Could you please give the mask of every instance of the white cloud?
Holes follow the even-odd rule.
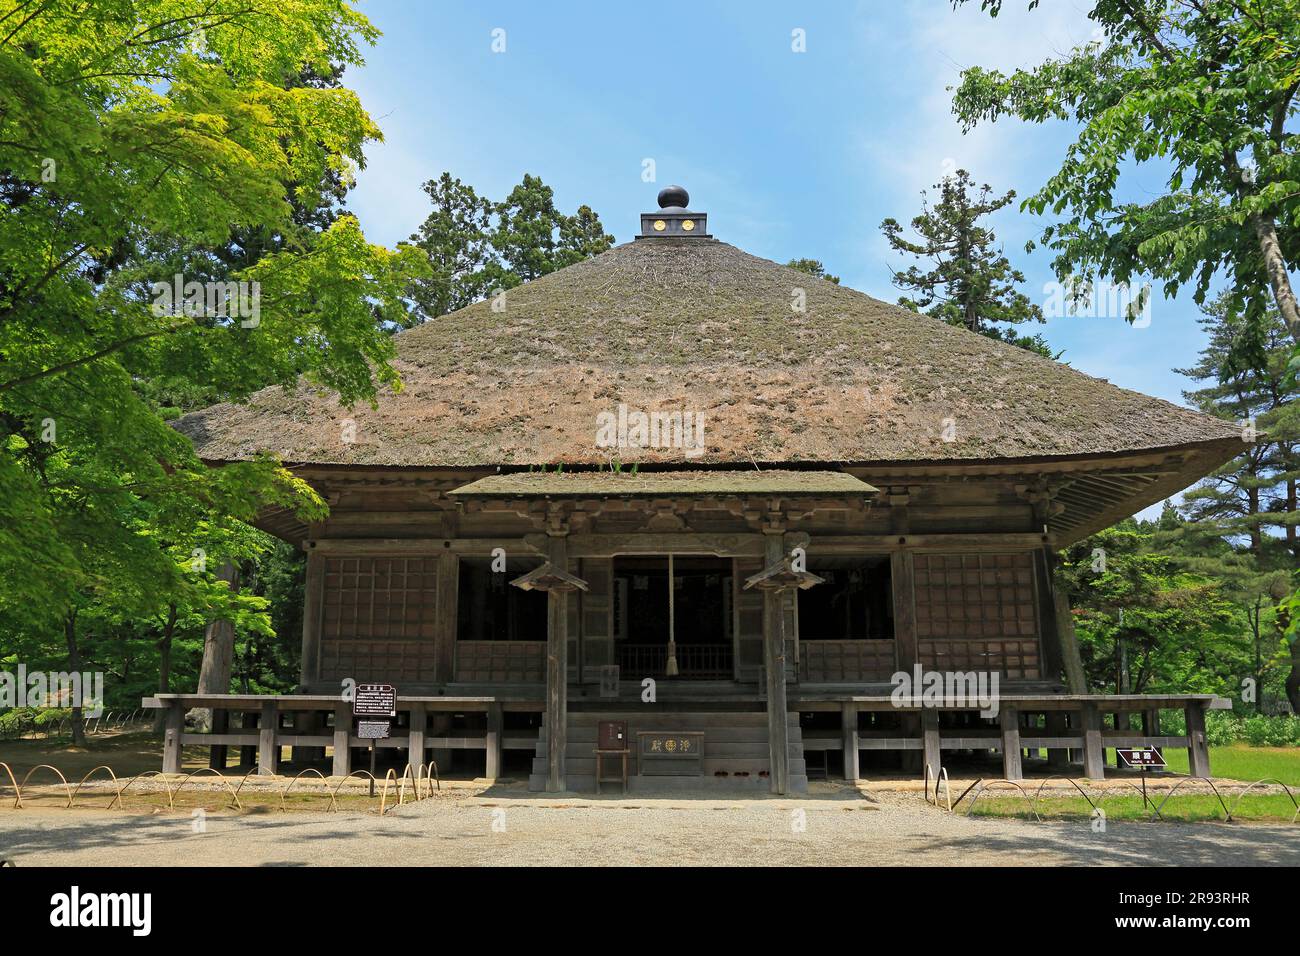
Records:
[[[911,199],[955,168],[967,168],[978,181],[989,181],[997,188],[1007,188],[1014,181],[1023,180],[1026,167],[1043,158],[1042,148],[1028,149],[1030,141],[1049,142],[1055,134],[1050,130],[1032,130],[1017,122],[984,123],[964,135],[951,110],[953,88],[959,83],[961,70],[976,65],[1005,71],[1034,65],[1090,39],[1093,28],[1085,9],[1071,4],[1052,3],[1028,12],[1021,3],[1011,0],[997,18],[990,17],[974,2],[953,10],[946,4],[910,4],[899,14],[904,25],[901,34],[883,39],[873,17],[863,36],[877,53],[887,41],[900,69],[900,84],[909,90],[906,107],[890,111],[894,121],[887,133],[874,126],[860,132],[861,147],[882,181],[896,184],[899,193]]]

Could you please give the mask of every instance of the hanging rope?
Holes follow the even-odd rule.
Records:
[[[665,670],[665,676],[670,677],[678,676],[679,672],[675,638],[675,583],[674,556],[670,552],[668,558],[668,589],[669,625],[667,658]]]

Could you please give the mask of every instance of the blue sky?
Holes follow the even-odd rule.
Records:
[[[963,136],[950,111],[950,91],[963,66],[1026,67],[1093,37],[1087,2],[1050,0],[1031,13],[1017,0],[995,21],[974,3],[954,13],[947,0],[810,4],[753,2],[565,3],[370,0],[359,6],[384,33],[363,67],[345,77],[384,131],[385,142],[372,145],[350,202],[371,240],[390,245],[408,237],[428,211],[419,184],[446,169],[490,197],[500,198],[528,172],[543,177],[565,212],[589,203],[620,242],[632,238],[641,210],[654,208],[655,192],[671,182],[685,185],[716,237],[768,259],[818,258],[852,287],[893,302],[889,265],[903,262],[890,254],[878,227],[886,216],[905,222],[919,211],[919,191],[960,166],[980,181],[1027,196],[1053,172],[1074,136],[1064,125],[1035,127],[1007,120]],[[1157,290],[1149,327],[1133,328],[1117,318],[1062,317],[1038,328],[1075,368],[1177,403],[1188,381],[1171,370],[1192,365],[1203,342],[1190,292],[1166,301]],[[1008,254],[1027,275],[1026,292],[1040,302],[1051,276],[1046,255],[1022,251],[1043,225],[1012,204],[992,221]],[[1130,173],[1124,194],[1134,199],[1156,194],[1164,183],[1160,168]],[[654,159],[658,182],[642,182],[643,160]],[[804,30],[807,52],[792,52],[792,30]],[[493,30],[504,30],[505,53],[493,53]]]

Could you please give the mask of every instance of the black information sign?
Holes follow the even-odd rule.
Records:
[[[352,708],[358,738],[369,741],[370,755],[370,794],[375,795],[376,741],[391,737],[392,720],[396,715],[396,704],[397,692],[394,685],[379,683],[363,683],[357,685]]]
[[[366,740],[388,739],[391,734],[391,721],[384,719],[363,719],[357,720],[357,737]]]
[[[396,687],[390,684],[370,683],[357,684],[353,705],[353,717],[375,717],[390,718],[396,716]]]

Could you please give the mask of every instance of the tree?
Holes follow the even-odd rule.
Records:
[[[444,172],[437,180],[429,180],[423,187],[435,207],[410,240],[427,255],[432,274],[413,283],[412,296],[421,313],[412,320],[421,321],[460,309],[498,289],[508,289],[604,252],[611,247],[615,238],[605,232],[596,213],[585,204],[569,217],[556,208],[552,189],[538,177],[526,174],[503,202],[496,203],[479,196],[472,187]]]
[[[1178,527],[1179,548],[1187,554],[1184,565],[1219,578],[1225,594],[1241,608],[1251,633],[1257,708],[1263,710],[1265,681],[1285,659],[1287,648],[1269,619],[1276,616],[1276,605],[1290,591],[1289,581],[1300,565],[1296,530],[1300,515],[1297,505],[1297,483],[1300,479],[1300,408],[1288,369],[1290,349],[1287,327],[1276,310],[1267,310],[1262,321],[1262,362],[1242,362],[1235,342],[1248,331],[1246,318],[1233,314],[1226,294],[1205,305],[1201,324],[1207,334],[1207,344],[1194,368],[1178,370],[1203,386],[1183,393],[1185,398],[1203,412],[1241,424],[1247,443],[1241,455],[1224,465],[1184,496],[1181,512],[1188,522]]]
[[[444,172],[437,180],[428,180],[422,187],[433,203],[433,210],[410,240],[427,254],[432,271],[431,275],[414,283],[412,295],[423,317],[437,317],[462,308],[483,297],[491,280],[485,269],[494,259],[491,237],[493,205],[489,200],[479,197],[472,187]]]
[[[1248,651],[1232,606],[1213,577],[1186,570],[1169,550],[1156,542],[1157,524],[1130,519],[1071,546],[1062,554],[1061,579],[1070,595],[1088,685],[1120,693],[1199,692],[1223,693],[1238,688],[1238,676],[1247,668]]]
[[[987,184],[976,189],[968,171],[959,170],[936,185],[940,199],[931,207],[926,192],[922,191],[922,212],[911,220],[911,228],[920,236],[920,242],[905,238],[903,228],[894,218],[886,218],[880,226],[892,249],[926,262],[924,266],[914,263],[901,272],[891,270],[894,286],[910,294],[900,297],[899,304],[957,326],[1049,356],[1050,352],[1041,336],[1025,337],[994,323],[1019,324],[1030,320],[1044,322],[1042,310],[1016,287],[1026,280],[996,245],[996,235],[980,221],[1012,202],[1014,191],[995,197]]]
[[[236,270],[247,269],[269,254],[289,251],[307,255],[317,248],[322,234],[344,214],[344,204],[353,180],[347,170],[324,166],[318,183],[310,184],[293,183],[287,195],[291,211],[286,221],[233,228],[224,244],[179,244],[167,237],[145,237],[123,267],[155,281],[168,281],[177,274],[189,279],[217,283]],[[255,640],[259,630],[238,634],[233,620],[215,618],[206,624],[196,691],[201,694],[229,692],[239,639]],[[184,377],[155,378],[137,385],[138,390],[158,406],[164,415],[212,405],[230,398],[221,381],[195,382]],[[344,67],[333,63],[327,75],[308,67],[285,79],[284,88],[340,89]],[[217,578],[230,590],[238,592],[242,569],[225,560],[217,571]],[[261,543],[246,562],[248,571],[274,553]],[[211,711],[202,708],[190,711],[190,719],[205,729],[210,726]],[[170,680],[170,651],[158,661]],[[160,673],[160,692],[164,691],[164,675]]]
[[[1240,675],[1249,674],[1253,681],[1253,703],[1257,711],[1264,712],[1267,703],[1276,696],[1283,641],[1275,625],[1278,615],[1277,606],[1291,590],[1291,573],[1286,564],[1279,564],[1275,548],[1258,555],[1242,538],[1224,534],[1224,527],[1211,520],[1197,520],[1194,505],[1176,509],[1167,503],[1152,539],[1152,547],[1173,559],[1178,567],[1215,583],[1222,599],[1233,606],[1237,628],[1247,639],[1238,643],[1247,650],[1232,690],[1240,691],[1245,685]]]
[[[1288,369],[1289,350],[1286,327],[1276,309],[1265,313],[1262,330],[1263,359],[1259,364],[1240,364],[1234,342],[1246,332],[1246,320],[1231,312],[1228,296],[1222,295],[1204,307],[1200,323],[1208,335],[1196,367],[1175,370],[1203,384],[1200,388],[1184,392],[1184,397],[1203,412],[1240,424],[1249,443],[1239,457],[1221,467],[1185,498],[1184,512],[1192,520],[1212,525],[1222,537],[1244,539],[1250,552],[1262,562],[1271,553],[1281,567],[1294,567],[1300,555],[1296,534],[1300,516],[1297,504],[1297,483],[1300,479],[1300,405]]]
[[[214,470],[197,459],[188,441],[166,425],[149,382],[160,382],[180,396],[199,396],[215,382],[222,395],[235,401],[268,384],[295,385],[299,379],[336,390],[344,402],[373,401],[381,384],[398,387],[390,339],[379,326],[405,316],[405,289],[427,267],[418,251],[370,246],[352,216],[317,217],[330,182],[346,182],[378,131],[350,90],[300,78],[336,76],[340,65],[360,63],[359,43],[374,40],[374,28],[342,0],[284,0],[269,11],[223,0],[83,3],[49,0],[23,15],[10,8],[0,44],[0,415],[0,620],[22,623],[49,644],[56,627],[75,667],[91,638],[127,619],[154,619],[174,604],[180,618],[197,606],[254,630],[263,627],[265,606],[239,598],[213,579],[213,567],[240,551],[238,525],[276,503],[319,519],[325,508],[310,488],[269,457]],[[185,265],[180,286],[199,290],[168,306],[157,282],[163,251]],[[187,571],[176,559],[202,527],[215,537],[205,571]],[[228,268],[214,252],[205,271],[196,264],[203,249],[246,253]]]
[[[1205,303],[1216,274],[1226,273],[1231,291],[1228,309],[1258,326],[1272,297],[1293,338],[1300,341],[1300,313],[1287,271],[1296,263],[1300,207],[1300,155],[1296,133],[1288,128],[1300,86],[1300,0],[1097,0],[1089,14],[1103,37],[1030,69],[1007,74],[978,67],[965,70],[952,107],[966,129],[1009,115],[1035,124],[1060,119],[1081,126],[1058,171],[1023,206],[1039,216],[1049,211],[1062,219],[1043,230],[1042,241],[1055,252],[1053,266],[1060,280],[1089,282],[1104,275],[1126,285],[1143,272],[1162,280],[1168,297],[1193,282],[1197,304]],[[1120,202],[1116,195],[1126,166],[1156,161],[1170,167],[1164,192],[1144,201]],[[981,0],[981,6],[996,17],[1003,0]]]
[[[499,257],[497,277],[503,288],[530,281],[603,252],[612,246],[613,237],[605,233],[596,214],[587,206],[581,206],[573,217],[560,214],[554,203],[553,190],[538,177],[525,174],[523,180],[495,210],[499,222],[490,240]]]
[[[786,265],[790,268],[806,273],[817,278],[826,280],[835,284],[840,284],[840,277],[828,274],[823,263],[819,260],[807,258],[791,259]]]
[[[124,248],[120,271],[130,270],[140,283],[171,282],[179,274],[189,281],[219,284],[240,270],[247,269],[268,254],[290,251],[302,255],[314,248],[321,235],[345,213],[346,196],[353,183],[352,172],[346,166],[322,165],[318,183],[287,183],[286,197],[291,211],[279,222],[232,226],[220,243],[198,242],[164,234],[146,233]],[[207,379],[196,383],[185,375],[153,378],[137,382],[137,387],[168,416],[216,404],[231,398],[221,380]],[[307,67],[284,79],[285,90],[306,88],[341,90],[344,65],[333,64],[325,75]],[[196,321],[214,324],[219,317],[196,316]],[[284,140],[284,148],[292,148],[291,142]]]

